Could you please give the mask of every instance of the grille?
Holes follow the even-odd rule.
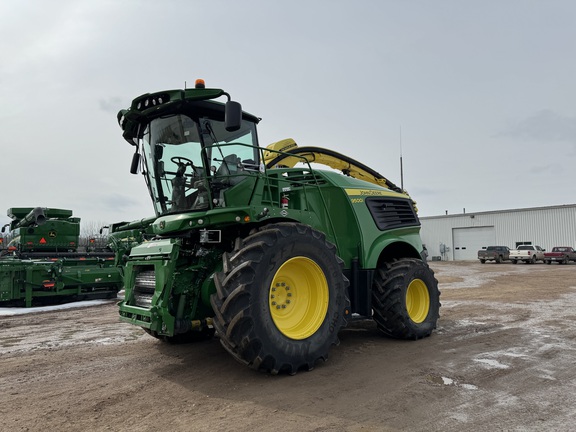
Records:
[[[377,227],[382,231],[401,227],[416,226],[420,225],[417,215],[410,200],[384,197],[368,197],[365,201]]]
[[[140,272],[135,278],[135,283],[133,291],[134,303],[137,306],[147,308],[151,307],[152,300],[155,290],[156,283],[155,278],[155,274],[154,270],[149,270]]]

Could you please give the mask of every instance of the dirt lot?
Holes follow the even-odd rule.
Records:
[[[442,293],[441,317],[437,331],[429,338],[414,343],[381,338],[371,322],[356,322],[341,333],[341,345],[332,349],[330,359],[311,372],[288,376],[271,376],[253,371],[233,361],[216,339],[192,345],[174,346],[154,340],[137,328],[118,322],[115,304],[20,315],[0,317],[0,429],[10,431],[206,431],[511,431],[573,430],[576,413],[576,265],[527,265],[432,262]]]

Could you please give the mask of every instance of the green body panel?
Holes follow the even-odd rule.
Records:
[[[36,252],[77,251],[80,233],[80,218],[72,217],[72,211],[63,209],[33,208],[9,208],[7,214],[13,219],[10,225],[11,231],[7,247],[15,247],[18,252]]]
[[[125,299],[120,304],[120,320],[139,325],[160,335],[174,336],[176,327],[185,329],[193,321],[212,316],[209,298],[215,289],[212,278],[213,272],[221,268],[221,251],[213,250],[203,256],[192,259],[181,252],[181,242],[175,238],[147,241],[131,249],[130,258],[125,267],[125,282],[126,288]],[[153,272],[153,292],[141,292],[137,287],[137,276]]]
[[[10,225],[11,230],[7,237],[8,241],[0,256],[0,302],[23,303],[29,308],[35,300],[55,301],[59,299],[108,298],[116,297],[123,284],[122,268],[116,265],[114,255],[108,251],[94,251],[78,252],[78,247],[80,232],[80,218],[73,218],[71,210],[59,209],[19,207],[8,209],[8,215],[13,219]]]
[[[405,252],[396,254],[397,258],[409,256],[419,258],[423,248],[419,234],[420,228],[419,224],[401,228],[382,230],[374,223],[374,219],[366,203],[366,197],[385,197],[409,200],[408,196],[362,181],[331,172],[322,172],[334,185],[332,192],[333,197],[327,209],[338,209],[338,211],[331,211],[327,216],[331,220],[337,234],[333,240],[339,250],[340,256],[344,259],[347,269],[350,264],[349,258],[358,258],[361,268],[368,269],[375,269],[382,254],[391,249],[401,250]]]
[[[274,221],[285,220],[305,223],[325,233],[330,242],[335,244],[346,269],[351,270],[353,260],[357,260],[362,270],[375,269],[383,254],[419,257],[419,252],[422,248],[419,233],[419,225],[383,231],[378,229],[365,202],[365,197],[377,193],[408,201],[407,197],[375,185],[327,171],[316,171],[314,183],[302,183],[305,174],[299,168],[269,170],[266,174],[234,186],[234,190],[228,192],[231,199],[225,198],[226,207],[204,211],[162,216],[155,219],[147,229],[151,233],[164,238],[146,241],[132,248],[125,269],[126,299],[119,304],[121,320],[150,330],[159,335],[173,336],[178,333],[177,327],[186,328],[182,323],[205,319],[214,316],[210,304],[210,295],[215,292],[213,274],[221,269],[221,254],[226,251],[217,241],[207,249],[209,257],[196,258],[189,250],[184,256],[181,241],[170,236],[215,231],[221,233],[227,229],[235,231],[244,225],[246,231],[256,226]],[[149,305],[135,305],[136,276],[146,270],[154,274],[154,292]],[[280,200],[283,194],[289,198],[288,209],[280,208]],[[362,195],[349,194],[350,189],[366,193]],[[184,306],[179,308],[179,300],[184,297]]]
[[[65,221],[48,221],[43,226],[18,228],[12,232],[14,236],[14,240],[13,245],[20,248],[21,252],[62,251],[74,251],[78,250],[79,226],[77,223]]]
[[[125,299],[119,303],[120,320],[142,327],[159,336],[173,336],[193,330],[196,324],[215,316],[210,304],[210,295],[215,292],[214,274],[222,270],[222,255],[233,250],[236,239],[245,237],[263,225],[281,222],[296,222],[308,225],[321,232],[336,246],[338,256],[344,261],[344,273],[350,280],[351,299],[361,298],[364,303],[351,311],[370,315],[370,296],[373,272],[384,262],[406,257],[421,259],[422,245],[419,234],[420,226],[413,200],[396,186],[394,190],[336,172],[313,169],[308,160],[301,156],[291,154],[292,161],[299,158],[305,163],[291,168],[275,163],[274,168],[263,166],[264,151],[255,144],[260,160],[243,160],[234,154],[233,170],[228,169],[228,183],[219,180],[227,146],[235,146],[236,152],[247,154],[236,141],[241,132],[254,126],[260,119],[242,112],[242,125],[236,137],[233,128],[206,125],[225,121],[224,105],[210,100],[227,94],[219,89],[187,89],[145,94],[135,99],[130,108],[119,113],[118,118],[126,140],[137,147],[137,154],[144,158],[145,175],[157,216],[128,223],[124,222],[110,226],[111,237],[116,242],[117,262],[124,261]],[[186,148],[196,148],[201,157],[191,165],[185,160],[172,160],[162,155],[194,155]],[[174,194],[178,185],[183,186],[187,201],[182,201]],[[204,195],[198,206],[192,200],[195,187]],[[287,155],[273,149],[267,149],[268,154]],[[183,125],[193,123],[197,129],[184,129]],[[214,161],[221,163],[220,168],[212,167]]]
[[[13,259],[0,259],[0,302],[25,303],[26,307],[31,307],[34,299],[52,299],[72,296],[77,299],[90,298],[111,298],[116,296],[117,292],[121,289],[123,282],[122,274],[119,268],[115,267],[111,261],[97,258],[77,260],[71,259],[51,261],[37,261]]]
[[[44,211],[45,218],[50,218],[67,219],[73,216],[73,210],[63,209],[46,208],[42,210]],[[20,207],[16,208],[12,208],[8,209],[7,214],[12,219],[17,223],[19,220],[23,219],[35,209],[34,207]]]

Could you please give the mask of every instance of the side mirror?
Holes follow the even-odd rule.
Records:
[[[124,130],[125,124],[125,114],[126,114],[128,110],[120,110],[117,115],[117,120],[120,127]]]
[[[126,117],[130,110],[120,110],[117,115],[117,119],[119,125],[123,131],[122,137],[131,145],[138,146],[138,139],[139,123],[132,121],[127,121]]]
[[[236,131],[241,128],[242,115],[242,111],[241,104],[237,102],[229,100],[225,105],[225,129],[230,132]]]
[[[136,153],[134,153],[131,164],[130,171],[131,174],[137,174],[140,161],[140,155],[137,151]]]

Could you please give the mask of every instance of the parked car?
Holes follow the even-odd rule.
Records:
[[[484,249],[478,250],[478,258],[483,265],[487,261],[495,261],[496,263],[500,263],[503,261],[509,260],[509,256],[510,250],[507,246],[489,246]]]
[[[536,261],[541,261],[545,262],[545,258],[544,254],[545,250],[539,246],[531,245],[520,245],[516,249],[510,250],[509,256],[511,261],[515,264],[519,261],[532,264],[538,262]]]
[[[551,264],[553,262],[557,262],[560,264],[567,264],[571,261],[576,261],[576,251],[574,248],[565,246],[557,247],[559,246],[551,248],[553,249],[549,252],[545,252],[545,260],[547,264]]]

